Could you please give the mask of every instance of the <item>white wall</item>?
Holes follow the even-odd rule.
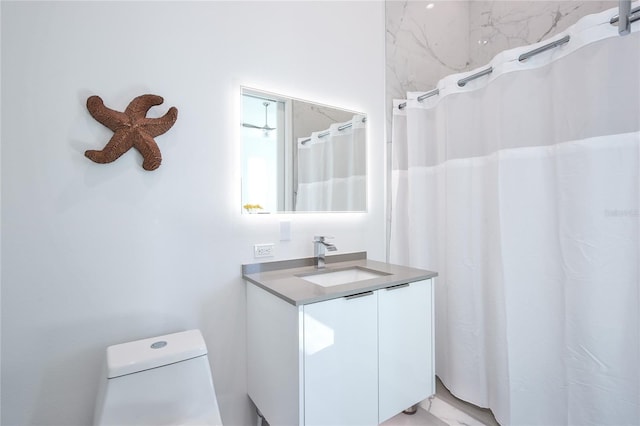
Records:
[[[228,426],[252,424],[254,415],[246,395],[244,293],[240,264],[253,262],[252,243],[276,242],[276,259],[312,256],[312,234],[333,234],[340,252],[367,250],[372,258],[384,261],[384,3],[378,2],[1,2],[2,69],[2,298],[2,425],[87,425],[91,420],[104,348],[111,344],[195,327],[202,329],[207,343],[223,419]],[[283,216],[240,215],[239,126],[240,84],[365,112],[369,115],[370,153],[369,214]],[[113,164],[97,165],[82,156],[86,149],[100,149],[112,133],[90,117],[85,106],[88,95],[100,95],[109,107],[122,111],[133,97],[150,92],[164,96],[166,103],[150,112],[158,115],[175,105],[179,110],[178,122],[168,133],[156,138],[165,160],[156,172],[143,171],[138,153],[132,150]],[[280,220],[292,221],[292,241],[278,242]]]

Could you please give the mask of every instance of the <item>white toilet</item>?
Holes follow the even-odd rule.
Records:
[[[208,360],[206,344],[199,330],[181,332],[107,347],[106,373],[100,387],[94,419],[94,425],[140,425],[222,425]]]

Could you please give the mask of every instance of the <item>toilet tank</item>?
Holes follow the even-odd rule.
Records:
[[[205,342],[199,330],[181,332],[107,347],[106,366],[97,401],[94,424],[99,425],[222,425],[210,370]]]

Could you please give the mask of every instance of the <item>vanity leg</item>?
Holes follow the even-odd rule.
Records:
[[[270,426],[260,411],[256,407],[257,419],[257,426]]]
[[[417,412],[418,404],[416,404],[412,406],[403,411],[404,414],[409,415],[413,415]]]

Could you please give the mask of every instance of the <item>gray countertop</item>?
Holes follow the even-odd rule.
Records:
[[[365,280],[327,287],[316,285],[297,276],[318,272],[314,265],[314,258],[307,258],[284,261],[250,264],[242,266],[243,278],[293,305],[303,305],[375,290],[405,283],[423,280],[438,276],[435,272],[375,261],[366,259],[366,252],[339,255],[327,256],[325,271],[329,272],[347,268],[356,267],[374,270],[388,274],[383,276]]]

